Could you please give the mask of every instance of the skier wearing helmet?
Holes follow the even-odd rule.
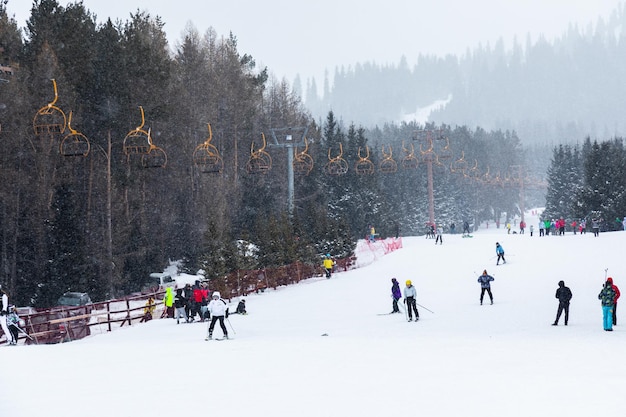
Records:
[[[406,280],[406,286],[404,289],[404,295],[405,299],[404,302],[407,306],[408,318],[408,322],[412,321],[412,313],[415,312],[415,321],[419,321],[419,314],[416,305],[416,297],[417,295],[415,287],[412,284],[411,280]]]
[[[226,327],[224,323],[224,319],[228,317],[228,306],[225,300],[222,299],[219,292],[215,291],[212,295],[212,299],[208,305],[208,310],[211,316],[211,320],[208,331],[208,334],[205,340],[212,340],[212,335],[215,324],[219,319],[221,329],[222,329],[224,335],[224,339],[228,339],[228,332]]]
[[[335,263],[332,259],[330,253],[326,254],[324,259],[323,262],[323,266],[325,270],[326,276],[326,278],[330,278]]]

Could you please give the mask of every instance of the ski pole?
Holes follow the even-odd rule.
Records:
[[[424,309],[434,314],[435,313],[431,310],[425,307],[424,306],[417,303],[415,304],[418,306],[419,306]]]
[[[231,323],[229,319],[227,317],[226,320],[230,326],[232,331],[234,332],[232,333],[236,335],[236,332]]]
[[[406,302],[406,298],[404,298],[403,303],[404,305],[405,303],[406,307],[407,308],[403,309],[405,314],[405,319],[408,320],[408,311],[410,307],[408,306]]]
[[[18,326],[17,328],[19,332],[23,333],[24,335],[32,341],[33,341],[35,340],[22,329]]]

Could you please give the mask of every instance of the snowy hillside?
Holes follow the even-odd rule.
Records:
[[[423,237],[404,238],[404,248],[381,258],[365,267],[334,275],[330,280],[316,279],[246,298],[249,316],[231,315],[233,341],[204,341],[206,323],[176,324],[174,320],[157,320],[108,333],[93,329],[94,336],[68,344],[7,347],[1,350],[0,416],[22,417],[39,416],[44,409],[48,416],[175,416],[191,414],[234,417],[271,416],[444,416],[624,416],[626,412],[622,397],[626,368],[622,353],[626,344],[626,305],[618,307],[618,323],[613,333],[603,332],[599,294],[607,271],[626,292],[626,272],[622,251],[626,232],[542,237],[513,234],[492,228],[479,230],[472,238],[444,234],[443,246]],[[418,302],[435,313],[419,308],[420,322],[407,322],[402,314],[380,315],[391,311],[391,279],[412,280],[418,291]],[[558,303],[554,297],[558,281],[563,279],[573,292],[569,325],[552,326]],[[495,305],[479,305],[480,286],[476,275],[485,269],[496,278],[492,285]],[[506,251],[507,265],[495,266],[495,241],[500,242]],[[536,224],[536,220],[527,216],[527,224]]]

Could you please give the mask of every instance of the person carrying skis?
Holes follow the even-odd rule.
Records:
[[[497,264],[498,266],[501,259],[505,265],[506,263],[506,261],[504,257],[505,252],[501,245],[497,242],[496,243],[496,248],[497,260]]]
[[[613,309],[612,315],[613,325],[616,325],[616,317],[617,301],[621,294],[620,293],[619,288],[613,283],[613,279],[614,278],[611,277],[607,278],[607,281],[610,282],[613,289],[616,295],[615,294]]]
[[[565,312],[564,321],[565,326],[569,325],[568,324],[569,312],[569,306],[572,295],[571,290],[565,286],[563,279],[557,283],[559,287],[556,291],[555,298],[559,299],[559,304],[557,312],[556,319],[552,325],[557,326],[561,315],[563,311]]]
[[[603,288],[599,294],[598,297],[601,301],[603,313],[603,326],[605,331],[613,331],[612,326],[613,325],[612,316],[615,299],[615,292],[612,287],[612,283],[607,280]]]
[[[326,276],[326,278],[330,278],[335,263],[331,258],[331,256],[328,252],[325,257],[323,261],[323,266],[325,270]]]
[[[488,275],[487,271],[485,270],[484,270],[482,275],[480,276],[479,277],[477,281],[481,284],[480,305],[484,304],[483,303],[484,293],[487,292],[490,298],[491,303],[493,306],[493,297],[490,286],[490,282],[495,280],[492,276]]]
[[[419,313],[416,306],[416,299],[417,293],[415,288],[412,284],[411,280],[406,280],[406,286],[404,289],[404,298],[405,296],[404,302],[407,306],[408,318],[408,322],[412,321],[412,313],[415,312],[415,321],[419,321]]]
[[[208,331],[208,334],[205,340],[212,340],[213,330],[217,321],[219,320],[221,329],[223,330],[224,339],[228,339],[228,332],[226,327],[224,323],[224,319],[228,317],[228,306],[225,300],[222,299],[220,293],[216,290],[212,295],[212,299],[208,305],[208,310],[211,315],[211,320]]]
[[[391,288],[393,302],[392,305],[392,314],[395,313],[399,313],[400,311],[398,305],[398,300],[403,297],[399,286],[399,283],[396,278],[392,278],[392,290]]]

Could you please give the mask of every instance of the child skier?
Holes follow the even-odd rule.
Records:
[[[208,310],[211,316],[211,320],[208,331],[208,334],[205,340],[212,340],[212,335],[215,324],[219,319],[221,329],[222,329],[224,335],[224,339],[228,339],[228,332],[226,327],[224,323],[224,319],[228,317],[228,306],[225,300],[221,299],[220,293],[216,290],[212,295],[212,299],[208,305]]]

